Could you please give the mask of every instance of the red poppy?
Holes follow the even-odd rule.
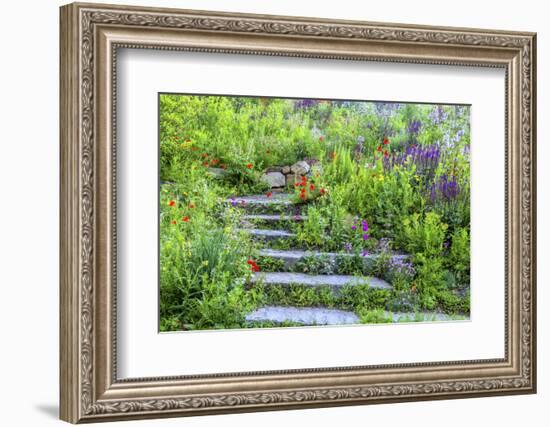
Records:
[[[319,139],[320,142],[323,142],[324,140],[324,136],[320,136]]]
[[[306,197],[305,193],[301,193],[300,196],[301,199],[304,200],[306,199]]]
[[[389,153],[388,153],[387,149],[386,151],[385,149],[383,154],[386,158],[387,157]]]
[[[253,164],[251,163],[249,163],[245,166],[249,169],[252,169],[253,168]]]
[[[212,165],[215,165],[219,163],[219,160],[217,159],[213,159],[211,162]]]
[[[169,206],[172,207],[176,205],[176,201],[174,200],[170,200],[168,203]]]
[[[260,270],[260,268],[254,260],[250,259],[246,263],[250,265],[253,272],[259,272]]]
[[[195,204],[191,202],[190,204],[189,202],[189,208],[193,209],[194,207],[195,209]]]
[[[209,166],[209,162],[207,161],[206,160],[203,164],[203,166],[208,167]]]
[[[171,224],[175,225],[177,223],[176,220],[172,220],[171,223]]]
[[[271,191],[266,194],[266,195],[268,198],[272,197],[272,193],[273,194]]]
[[[327,191],[323,188],[322,189],[321,187],[320,192],[323,196],[326,192]]]
[[[307,180],[306,176],[304,175],[301,176],[301,181],[304,182],[308,181]]]
[[[388,145],[389,143],[389,141],[387,137],[385,137],[383,141],[384,146],[385,145]]]
[[[299,182],[295,182],[294,185],[296,188],[301,185]]]
[[[380,152],[382,151],[382,146],[378,146],[377,151]]]
[[[310,188],[309,186],[310,191],[314,191],[315,188],[313,184],[310,184]]]
[[[182,219],[183,222],[189,222],[190,219],[189,216],[184,216]]]

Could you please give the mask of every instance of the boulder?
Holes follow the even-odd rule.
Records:
[[[278,166],[270,166],[272,167],[268,167],[265,171],[266,173],[277,172],[282,172],[283,168],[284,167]]]
[[[290,166],[284,166],[282,169],[282,173],[286,175],[290,173],[291,171]]]
[[[261,180],[266,183],[272,188],[284,187],[286,183],[285,176],[280,172],[269,172],[262,175]]]
[[[291,172],[292,172],[297,175],[305,175],[309,172],[310,168],[309,164],[307,162],[303,161],[299,161],[291,166]]]

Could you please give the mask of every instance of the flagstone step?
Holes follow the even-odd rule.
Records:
[[[245,317],[248,322],[266,322],[281,323],[290,322],[305,325],[331,325],[354,324],[359,323],[359,318],[355,313],[343,310],[313,307],[298,308],[294,307],[272,306],[268,306],[259,308]]]
[[[255,238],[263,240],[272,240],[287,239],[292,238],[296,236],[296,234],[283,230],[259,229],[243,228],[245,229],[239,229],[245,231],[251,235]]]
[[[296,214],[300,212],[301,206],[293,204],[291,200],[292,195],[287,193],[273,193],[273,196],[261,195],[240,196],[227,199],[227,202],[233,206],[241,208],[251,213],[257,213],[276,214],[285,213]]]
[[[374,277],[367,276],[359,277],[348,275],[310,275],[301,273],[281,272],[274,272],[270,273],[255,273],[251,279],[251,283],[262,283],[267,286],[288,286],[293,284],[311,287],[329,286],[334,291],[338,291],[345,286],[368,285],[372,288],[383,289],[392,289],[391,285],[384,280]]]
[[[307,257],[325,257],[327,261],[333,263],[339,256],[348,257],[354,256],[353,254],[345,253],[318,252],[314,251],[292,250],[278,250],[267,248],[260,250],[259,254],[265,257],[269,257],[282,260],[285,264],[285,268],[290,268],[303,259]],[[365,262],[376,260],[379,256],[379,254],[374,253],[370,253],[363,256]],[[395,260],[405,260],[409,257],[404,254],[393,254],[392,257]]]
[[[249,215],[243,215],[241,219],[248,221],[263,222],[270,223],[275,222],[290,221],[294,221],[298,222],[307,220],[307,216],[298,215],[278,214],[280,215],[272,214],[253,214]]]
[[[300,307],[278,306],[263,306],[245,316],[246,320],[250,322],[270,322],[283,324],[287,322],[305,325],[332,325],[355,324],[361,323],[359,318],[355,313],[338,309],[332,309],[320,307]],[[451,316],[443,313],[435,312],[395,312],[383,311],[382,316],[393,323],[431,322],[452,321],[460,321],[469,320],[467,316]]]

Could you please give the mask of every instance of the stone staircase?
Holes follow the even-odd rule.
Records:
[[[267,288],[276,287],[288,288],[294,286],[316,289],[322,288],[330,290],[334,296],[339,295],[342,289],[360,285],[375,289],[391,290],[392,286],[388,282],[376,277],[361,277],[339,274],[308,274],[292,272],[293,267],[307,257],[318,257],[325,262],[335,262],[338,257],[352,255],[310,251],[292,247],[292,240],[296,235],[289,230],[289,223],[296,221],[302,221],[306,218],[301,215],[301,206],[292,203],[290,194],[274,192],[271,197],[264,195],[256,195],[233,198],[228,201],[233,205],[246,211],[242,218],[242,229],[251,234],[252,238],[262,242],[264,248],[260,250],[260,256],[280,261],[281,271],[254,273],[251,279],[251,285],[260,284]],[[327,307],[299,307],[266,305],[246,315],[247,322],[301,325],[328,325],[357,324],[361,321],[355,312]],[[392,322],[407,321],[415,321],[452,320],[449,316],[439,313],[400,313],[384,312],[385,318]],[[289,239],[291,247],[285,250],[271,248],[275,242]],[[378,255],[370,254],[365,257],[365,261],[374,260]],[[395,254],[395,258],[406,258],[406,255]]]

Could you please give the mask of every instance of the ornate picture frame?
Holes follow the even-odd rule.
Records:
[[[60,204],[60,417],[71,423],[270,410],[532,393],[536,392],[536,37],[534,33],[330,20],[76,3],[61,7],[60,68],[61,199]],[[503,68],[506,74],[505,101],[506,106],[505,205],[505,358],[499,359],[311,369],[265,372],[222,373],[200,376],[117,379],[116,206],[116,61],[118,48],[146,49],[314,58]]]

